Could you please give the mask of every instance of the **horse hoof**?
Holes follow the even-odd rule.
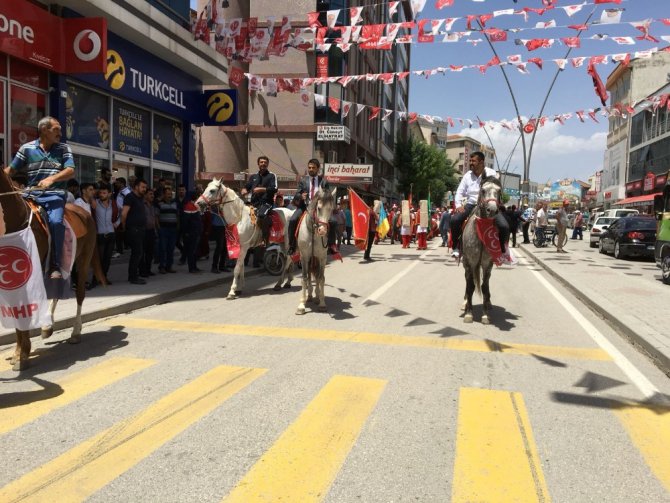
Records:
[[[465,311],[467,304],[467,302],[464,302],[461,307],[461,311]]]
[[[27,359],[25,360],[20,360],[13,363],[12,370],[15,371],[22,371],[27,369],[30,365],[28,360]]]
[[[464,323],[471,323],[473,322],[473,318],[472,314],[466,314],[464,317]]]
[[[318,309],[319,312],[327,312],[327,307],[325,306],[319,306]]]
[[[291,284],[290,283],[286,283],[283,287],[285,289],[289,289],[291,288]]]
[[[53,334],[53,327],[48,327],[50,328],[42,328],[41,333],[41,339],[46,339],[50,338]]]
[[[71,337],[67,339],[67,343],[74,345],[75,344],[79,344],[81,341],[81,336],[79,335],[72,335]]]
[[[233,300],[237,299],[237,295],[231,293],[225,298],[228,300]]]
[[[490,324],[490,321],[488,316],[487,315],[483,315],[481,320],[482,324],[486,325]]]
[[[281,285],[275,285],[273,288],[274,291],[280,291],[281,289]]]
[[[296,311],[296,315],[304,315],[305,313],[305,308],[298,308]]]

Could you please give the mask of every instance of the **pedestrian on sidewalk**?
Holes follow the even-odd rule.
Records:
[[[82,208],[90,215],[92,215],[92,209],[95,205],[95,201],[94,199],[96,190],[95,189],[95,184],[86,182],[80,185],[80,189],[79,196],[75,199],[74,204]]]
[[[572,235],[571,239],[575,240],[575,239],[579,238],[579,240],[583,240],[583,229],[582,229],[584,222],[583,214],[578,210],[575,217],[573,226],[574,226]]]
[[[351,245],[352,232],[353,228],[351,211],[349,206],[348,201],[345,201],[344,206],[345,223],[346,239],[346,244]]]
[[[105,277],[107,278],[115,245],[115,229],[120,225],[120,219],[119,210],[116,204],[116,200],[112,198],[112,190],[110,184],[102,183],[99,187],[95,208],[93,212],[97,230],[97,246],[103,272]],[[92,286],[98,285],[95,276],[92,281]],[[111,284],[108,278],[107,285]]]
[[[512,205],[509,211],[510,233],[511,237],[512,247],[516,248],[517,246],[516,235],[518,231],[519,225],[521,221],[521,216],[522,212],[517,209],[516,205]]]
[[[173,196],[173,190],[171,186],[165,185],[163,192],[163,198],[158,204],[159,236],[159,273],[163,274],[177,272],[173,269],[174,253],[177,240],[179,216],[179,210],[177,202]]]
[[[123,207],[121,221],[121,225],[124,231],[126,242],[131,251],[128,269],[128,281],[132,284],[136,284],[140,285],[147,284],[145,280],[139,277],[139,272],[140,262],[142,258],[146,228],[146,215],[144,199],[144,195],[147,189],[147,184],[145,180],[141,178],[136,178],[134,183],[133,190],[127,194],[123,200]]]
[[[520,220],[522,224],[523,242],[525,244],[530,244],[531,242],[529,234],[531,224],[534,222],[536,215],[534,208],[529,208],[528,204],[524,204]]]
[[[140,276],[146,278],[156,274],[151,271],[155,250],[155,244],[157,233],[159,226],[156,208],[154,201],[155,193],[153,189],[147,189],[144,198],[146,222],[145,234],[143,248],[143,256],[140,265]]]
[[[203,229],[203,225],[200,212],[195,202],[199,196],[194,192],[191,193],[183,207],[181,224],[180,228],[182,231],[184,250],[186,261],[188,265],[189,273],[196,273],[201,271],[197,266],[197,249]]]
[[[568,214],[569,202],[568,200],[564,200],[562,205],[559,209],[556,215],[557,222],[556,225],[557,230],[556,247],[556,253],[567,253],[563,248],[563,243],[567,238]]]
[[[131,188],[127,186],[125,178],[119,176],[114,182],[116,203],[118,208],[122,210],[125,197],[131,192]],[[124,234],[125,230],[122,226],[118,226],[116,230],[116,252],[113,256],[113,258],[117,257],[123,254],[124,248],[125,238]]]

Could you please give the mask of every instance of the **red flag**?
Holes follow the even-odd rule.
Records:
[[[494,56],[488,63],[487,61],[486,67],[495,66],[500,65],[500,60],[498,56]]]
[[[503,30],[496,28],[489,28],[484,30],[484,33],[489,36],[489,40],[492,42],[502,42],[507,41],[507,32]]]
[[[564,37],[566,38],[561,38],[561,40],[567,47],[574,48],[580,48],[581,46],[581,41],[579,37]]]
[[[540,58],[529,58],[527,61],[536,65],[541,69],[543,68],[543,60]]]
[[[418,118],[418,114],[415,112],[410,112],[408,115],[408,123],[412,123],[416,121]]]
[[[430,22],[430,19],[422,19],[418,21],[418,43],[430,43],[434,42],[434,35],[432,35],[432,32],[425,32],[425,25]]]
[[[332,97],[328,97],[328,104],[330,109],[335,113],[339,113],[340,109],[340,100],[336,98]]]
[[[242,69],[236,65],[232,65],[229,77],[229,84],[235,87],[239,87],[242,83],[244,79],[244,73]]]
[[[594,2],[596,5],[599,4],[611,3],[620,4],[621,2],[621,0],[595,0]]]
[[[533,51],[540,48],[547,48],[553,45],[553,39],[532,39],[527,41],[525,45],[528,51]]]
[[[322,26],[319,20],[319,16],[320,12],[311,12],[309,13],[308,14],[308,26],[312,28],[317,28]]]
[[[603,106],[606,106],[608,97],[608,94],[606,88],[596,70],[594,62],[590,60],[588,67],[588,74],[592,77],[593,83],[596,93],[600,99]]]
[[[349,189],[349,197],[353,228],[353,234],[356,247],[362,250],[365,250],[367,246],[368,233],[369,227],[370,209],[354,190]]]
[[[373,107],[369,107],[370,109],[369,121],[374,119],[379,115],[381,108],[372,106]]]
[[[454,0],[436,0],[435,7],[439,10],[445,7],[448,7],[453,6]]]
[[[493,14],[483,14],[478,17],[480,24],[481,22],[482,27],[484,27],[486,26],[486,22],[493,18]]]

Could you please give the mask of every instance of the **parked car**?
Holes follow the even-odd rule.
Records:
[[[646,216],[629,216],[617,220],[609,225],[607,229],[600,233],[599,249],[601,253],[613,253],[616,259],[634,256],[653,258],[656,239],[656,219]]]
[[[594,222],[592,227],[590,231],[590,247],[594,248],[598,247],[600,239],[600,234],[609,227],[609,225],[618,220],[618,217],[597,217]]]
[[[623,217],[639,215],[639,211],[634,209],[625,209],[613,209],[605,210],[601,216],[612,217]]]

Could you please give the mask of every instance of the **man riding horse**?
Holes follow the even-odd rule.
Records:
[[[329,183],[324,176],[319,176],[320,164],[319,159],[310,159],[308,162],[308,175],[301,178],[297,188],[297,194],[300,196],[297,207],[290,220],[288,229],[289,237],[289,248],[288,252],[289,256],[294,255],[296,250],[297,242],[296,232],[298,224],[302,215],[306,209],[310,200],[314,198],[315,194],[321,189],[325,192],[331,190]],[[339,252],[336,245],[337,219],[331,214],[328,231],[328,254],[337,256]]]
[[[271,221],[268,215],[274,204],[274,199],[278,188],[276,175],[269,170],[269,159],[265,156],[259,156],[257,161],[259,172],[251,176],[245,187],[240,193],[244,196],[250,193],[251,197],[250,201],[252,206],[256,207],[256,214],[257,224],[261,229],[263,240],[267,246],[269,240]]]
[[[63,222],[66,199],[65,182],[74,177],[74,163],[73,156],[70,146],[61,142],[61,125],[54,117],[46,116],[38,122],[39,139],[21,145],[11,165],[4,170],[9,176],[27,171],[27,186],[32,188],[45,189],[36,198],[37,203],[47,211],[52,244],[49,274],[51,279],[62,279],[60,270],[62,251],[65,235],[65,227]]]
[[[463,225],[477,204],[482,179],[492,176],[497,177],[496,171],[485,167],[485,155],[478,151],[471,154],[470,159],[470,169],[463,177],[460,183],[455,196],[455,208],[450,225],[452,235],[453,257],[460,258],[460,239]],[[506,244],[510,235],[510,226],[500,211],[495,217],[495,224],[499,233],[501,251],[505,260],[511,262],[509,255],[506,251]]]

